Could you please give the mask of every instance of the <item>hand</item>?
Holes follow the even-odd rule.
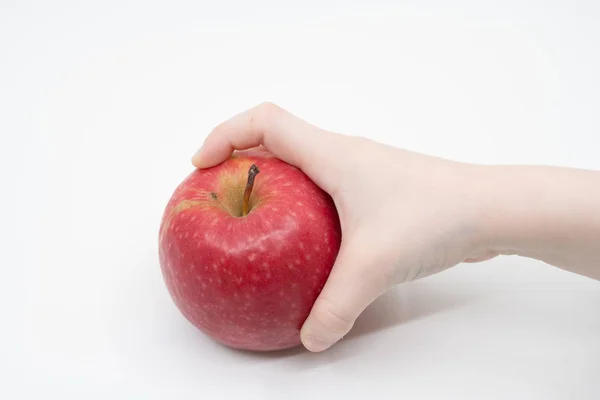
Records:
[[[214,129],[191,162],[198,168],[211,167],[227,159],[233,151],[262,146],[279,158],[299,168],[332,197],[339,213],[342,230],[342,242],[338,257],[327,282],[302,328],[301,337],[304,346],[310,351],[323,351],[339,340],[350,330],[358,316],[369,304],[393,285],[425,277],[465,261],[480,261],[495,256],[482,248],[478,214],[480,210],[477,194],[472,188],[477,179],[477,167],[418,154],[379,144],[369,140],[332,133],[315,127],[272,104],[266,103],[236,116]]]

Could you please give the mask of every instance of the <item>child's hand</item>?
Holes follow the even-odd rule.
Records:
[[[232,152],[262,145],[277,157],[300,168],[318,185],[332,196],[339,212],[343,234],[341,249],[331,274],[302,329],[301,336],[304,345],[311,351],[323,351],[340,339],[350,330],[359,314],[374,300],[394,284],[410,281],[436,273],[462,262],[488,259],[496,254],[486,252],[481,246],[477,196],[472,188],[477,181],[477,167],[417,154],[390,147],[364,139],[340,135],[322,130],[303,121],[272,104],[267,103],[245,112],[220,125],[210,134],[202,148],[193,158],[194,166],[201,168],[213,166],[225,160]]]

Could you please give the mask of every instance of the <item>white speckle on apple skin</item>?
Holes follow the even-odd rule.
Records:
[[[307,261],[311,259],[311,255],[310,254],[306,254],[306,259]]]
[[[254,253],[252,253],[247,257],[250,262],[253,262],[256,258],[256,254]]]
[[[300,201],[297,201],[296,204],[298,207],[302,207],[303,205],[304,204]]]
[[[204,235],[204,239],[209,243],[214,243],[217,238],[214,232],[205,232]]]

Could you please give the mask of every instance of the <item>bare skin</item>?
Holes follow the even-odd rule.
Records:
[[[281,159],[301,169],[334,199],[341,220],[343,235],[341,249],[329,279],[301,330],[302,342],[308,350],[317,352],[325,350],[342,338],[352,327],[356,319],[368,305],[392,286],[429,276],[463,262],[479,262],[504,254],[534,258],[575,273],[600,280],[600,172],[542,166],[485,166],[460,163],[394,148],[365,139],[329,132],[313,126],[271,103],[266,103],[238,115],[216,127],[191,161],[198,168],[211,167],[225,160],[233,151],[262,146]]]

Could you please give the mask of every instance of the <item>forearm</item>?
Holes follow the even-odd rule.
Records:
[[[484,167],[485,187],[483,192],[485,208],[482,219],[484,223],[485,241],[492,251],[502,254],[513,254],[538,259],[555,266],[583,275],[600,280],[600,172],[551,167],[505,166],[497,167]]]

